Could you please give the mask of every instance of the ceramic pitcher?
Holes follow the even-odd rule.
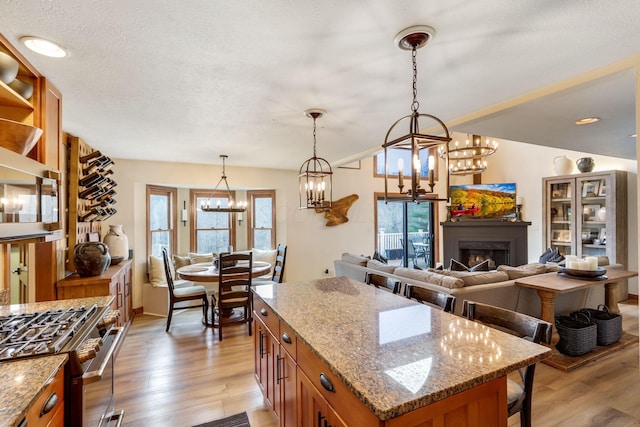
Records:
[[[554,158],[554,170],[557,175],[567,175],[571,173],[573,169],[573,164],[572,160],[568,159],[566,156],[562,155],[563,156],[558,156]]]
[[[103,239],[103,241],[109,248],[110,253],[112,257],[121,256],[125,258],[123,259],[128,259],[129,252],[128,243],[128,238],[124,233],[122,225],[109,225],[110,229]]]
[[[106,269],[109,265],[111,260],[108,247],[104,244],[100,242],[86,242],[84,243],[80,243],[75,246],[73,260],[78,274],[82,277],[100,276]]]

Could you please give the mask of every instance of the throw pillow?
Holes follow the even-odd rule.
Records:
[[[489,264],[489,259],[487,259],[479,263],[468,269],[468,270],[472,272],[479,271],[490,271]]]
[[[367,262],[369,258],[361,255],[359,256],[354,254],[348,253],[343,253],[341,256],[341,261],[342,261],[362,266],[366,266]]]
[[[375,270],[380,271],[391,274],[395,271],[396,267],[397,266],[391,265],[389,265],[376,260],[368,260],[366,267]]]
[[[539,258],[539,263],[544,264],[550,260],[554,255],[555,251],[550,248],[547,248],[541,255]]]
[[[187,257],[175,255],[173,255],[173,259],[175,270],[179,269],[180,268],[191,264],[191,260],[187,255]],[[180,279],[177,274],[177,271],[174,277],[176,278],[174,279]]]
[[[271,265],[271,269],[268,274],[265,274],[265,276],[271,276],[275,265],[277,254],[277,249],[262,250],[253,247],[251,251],[253,255],[251,260],[256,261],[266,262]]]
[[[374,252],[373,259],[383,263],[386,264],[388,264],[388,259],[380,254],[377,250]]]
[[[218,255],[214,253],[194,253],[190,252],[188,255],[191,261],[191,264],[202,263],[212,263],[214,258]]]
[[[450,262],[449,270],[454,271],[469,271],[469,268],[464,264],[452,258]]]
[[[153,287],[166,283],[166,279],[163,260],[164,259],[151,255],[148,261],[148,270],[149,282]]]
[[[424,269],[416,264],[414,264],[413,267],[414,269],[419,270],[424,270]]]

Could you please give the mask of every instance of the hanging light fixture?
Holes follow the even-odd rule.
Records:
[[[389,191],[388,187],[390,163],[394,150],[398,155],[398,188],[400,193],[416,203],[422,200],[438,201],[447,200],[447,198],[440,198],[433,192],[435,185],[436,149],[443,149],[448,170],[448,144],[451,139],[446,125],[438,118],[429,114],[422,114],[418,113],[419,103],[417,99],[417,65],[416,61],[417,51],[436,35],[433,27],[420,25],[407,28],[398,33],[393,40],[402,50],[412,50],[413,76],[412,84],[413,96],[410,114],[401,118],[394,123],[388,131],[383,145],[384,151],[385,175],[385,202],[387,199]],[[420,117],[433,121],[440,131],[435,134],[425,134],[421,132]],[[403,178],[404,166],[403,156],[410,161],[411,179],[406,191]],[[394,132],[401,124],[409,122],[409,133],[395,137]],[[428,189],[421,186],[421,171],[424,167],[428,173]],[[420,155],[422,150],[427,150],[430,154],[427,162],[421,164]],[[449,187],[448,173],[446,179],[446,188],[447,194]]]
[[[228,184],[225,168],[225,162],[228,157],[227,155],[219,155],[223,162],[222,175],[215,187],[212,194],[207,201],[202,203],[200,207],[202,211],[207,212],[245,212],[247,207],[247,201],[234,203],[231,191]],[[228,203],[227,207],[222,207],[218,199],[213,207],[210,200],[215,197],[215,193],[223,180],[227,191]]]
[[[484,172],[487,167],[487,157],[495,153],[498,148],[498,143],[494,140],[490,141],[489,138],[477,135],[473,135],[470,139],[468,134],[465,144],[461,144],[456,140],[452,146],[448,147],[448,151],[441,146],[438,151],[439,157],[443,158],[448,155],[449,161],[449,174],[454,175],[459,175],[478,174]]]
[[[310,109],[303,111],[306,116],[313,119],[313,156],[304,162],[300,168],[299,173],[299,209],[327,209],[331,208],[332,202],[332,170],[330,165],[325,159],[317,157],[316,148],[316,120],[324,115],[327,111],[319,109]]]

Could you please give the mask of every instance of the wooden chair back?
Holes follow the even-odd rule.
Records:
[[[405,296],[410,299],[413,299],[419,302],[440,307],[444,311],[450,313],[454,313],[456,299],[453,295],[429,289],[418,285],[406,284],[405,287]]]
[[[390,279],[383,275],[376,274],[374,273],[366,272],[365,278],[365,282],[378,288],[390,291],[395,294],[399,294],[401,282],[397,280]]]
[[[278,244],[277,246],[275,263],[273,269],[272,281],[275,283],[282,283],[286,259],[287,245]]]
[[[214,327],[218,327],[219,340],[222,340],[222,330],[224,326],[241,323],[248,323],[249,336],[252,334],[251,325],[252,318],[251,313],[251,298],[250,291],[252,280],[252,252],[246,254],[242,253],[220,254],[218,258],[218,290],[216,303],[212,306],[214,322]],[[243,312],[242,316],[234,318],[229,318],[225,319],[225,311],[236,308],[242,308]]]

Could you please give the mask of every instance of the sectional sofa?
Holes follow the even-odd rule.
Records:
[[[456,297],[455,314],[461,314],[463,300],[471,300],[501,307],[539,317],[541,308],[539,297],[533,289],[521,287],[515,284],[516,279],[527,276],[557,271],[557,264],[549,264],[532,263],[517,267],[507,266],[498,266],[496,270],[481,272],[438,270],[431,269],[423,270],[394,266],[363,256],[346,253],[334,262],[336,276],[341,276],[364,282],[366,273],[369,272],[382,275],[391,280],[401,281],[401,294],[404,294],[404,288],[407,283],[451,294]],[[555,306],[556,314],[562,314],[585,307],[595,308],[600,304],[604,304],[605,296],[604,285],[590,287],[584,290],[558,295]],[[623,268],[620,264],[609,265],[607,257],[599,257],[599,265],[609,268]]]

